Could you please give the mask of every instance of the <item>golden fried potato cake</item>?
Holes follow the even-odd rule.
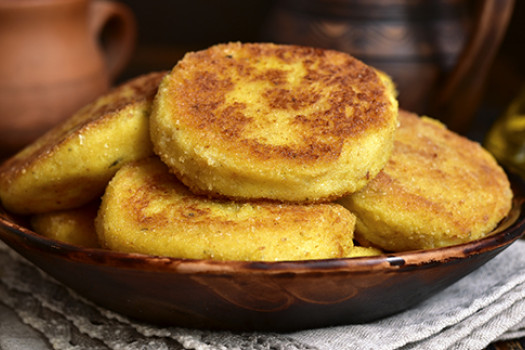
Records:
[[[353,232],[355,216],[338,204],[327,203],[302,205],[271,202],[239,202],[211,198],[193,194],[178,180],[158,158],[154,157],[127,164],[119,170],[107,187],[96,221],[97,233],[102,246],[111,250],[181,258],[254,261],[267,261],[335,258],[348,256],[353,246]]]
[[[339,201],[357,216],[355,237],[364,245],[371,243],[376,246],[389,251],[401,251],[433,248],[462,243],[481,238],[492,230],[509,212],[513,195],[506,175],[491,155],[478,144],[450,131],[437,121],[400,110],[399,118],[400,126],[396,134],[393,153],[385,168],[364,188],[356,193],[343,198]]]
[[[341,52],[304,47],[259,43],[251,44],[229,43],[214,46],[203,51],[188,53],[164,79],[155,100],[150,127],[155,152],[192,191],[218,197],[306,202],[326,201],[357,190],[365,185],[385,164],[391,152],[394,131],[397,126],[397,102],[392,82],[388,76]]]
[[[0,198],[6,209],[15,213],[26,214],[38,213],[73,208],[87,203],[102,194],[107,183],[119,168],[128,161],[150,156],[153,152],[149,135],[149,115],[153,98],[164,73],[150,73],[150,74],[138,77],[120,86],[81,109],[72,117],[56,127],[4,163],[0,168]]]
[[[379,255],[384,254],[384,253],[381,249],[373,247],[367,247],[355,245],[354,246],[350,253],[347,257],[351,258],[360,257],[378,256]]]
[[[98,238],[95,229],[94,221],[96,217],[99,205],[99,201],[94,201],[79,208],[38,214],[33,215],[30,220],[31,226],[35,232],[40,234],[46,237],[77,246],[88,248],[95,248],[99,247]]]

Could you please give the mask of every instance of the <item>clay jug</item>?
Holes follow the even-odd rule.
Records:
[[[70,0],[0,0],[0,157],[11,154],[35,139],[61,120],[68,117],[81,107],[109,89],[113,80],[125,66],[131,55],[136,35],[135,21],[132,12],[123,4],[108,1]]]
[[[284,43],[308,45],[345,51],[371,65],[388,73],[393,79],[399,92],[398,98],[401,107],[421,114],[428,114],[445,122],[453,130],[464,132],[468,127],[481,97],[486,76],[506,30],[513,8],[514,0],[322,0],[279,0],[272,10],[264,30],[265,37],[269,40]]]

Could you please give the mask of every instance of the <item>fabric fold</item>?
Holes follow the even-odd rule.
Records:
[[[372,323],[307,330],[287,334],[218,332],[172,327],[158,327],[130,320],[125,317],[99,307],[85,300],[41,271],[2,243],[0,243],[0,303],[12,311],[18,318],[45,338],[47,345],[57,350],[68,349],[193,349],[200,350],[223,349],[268,349],[277,348],[290,350],[301,349],[389,349],[393,350],[432,349],[483,349],[493,341],[525,336],[525,241],[520,240],[483,266],[428,300],[405,312]]]

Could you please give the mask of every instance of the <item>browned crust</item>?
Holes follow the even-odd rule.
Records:
[[[419,137],[411,137],[412,142],[407,142],[403,140],[395,140],[394,147],[396,153],[413,153],[419,160],[423,160],[428,164],[439,162],[446,162],[442,157],[449,157],[447,169],[432,168],[432,178],[437,182],[447,179],[466,192],[477,191],[493,191],[506,190],[510,194],[510,185],[507,177],[503,170],[499,167],[493,157],[478,144],[460,135],[453,133],[444,126],[434,122],[422,122],[419,117],[415,114],[400,110],[399,117],[400,122],[408,132],[415,132],[420,128],[425,127],[428,131],[418,133]],[[395,164],[395,159],[391,158],[388,167],[396,166],[398,170],[403,168],[403,164]],[[405,167],[408,176],[414,170]],[[451,163],[457,160],[453,168]],[[492,193],[497,195],[500,193]]]
[[[397,219],[390,222],[393,236],[401,247],[406,233],[411,231],[415,222],[405,221],[403,214],[418,213],[418,224],[426,227],[428,240],[459,243],[470,240],[490,231],[510,210],[512,195],[508,178],[490,154],[477,143],[450,131],[438,122],[424,119],[415,114],[400,110],[399,116],[400,126],[397,132],[392,156],[383,170],[361,191],[354,195],[359,204],[355,207],[351,207],[370,232],[364,233],[357,229],[356,238],[361,242],[374,239],[376,225],[382,225],[381,229],[385,228],[387,223],[374,223],[363,220],[362,204],[367,217],[374,218],[374,212]],[[453,232],[431,231],[436,227],[450,227]]]
[[[267,200],[247,201],[235,201],[212,199],[192,193],[173,176],[165,165],[156,156],[129,163],[119,171],[110,184],[103,200],[102,208],[97,216],[97,230],[103,241],[111,240],[110,235],[116,232],[132,235],[139,231],[145,235],[152,235],[167,241],[166,236],[185,235],[185,231],[198,236],[197,240],[212,238],[215,232],[221,232],[226,236],[237,235],[239,240],[247,239],[251,232],[273,232],[277,235],[281,233],[296,232],[292,234],[308,235],[307,230],[311,230],[311,223],[324,222],[337,226],[327,236],[330,241],[325,244],[333,245],[337,252],[336,257],[344,257],[346,249],[343,245],[351,239],[355,217],[340,205],[333,203],[306,205],[275,203]],[[119,221],[121,217],[125,218],[123,228]],[[183,226],[184,230],[174,229],[165,229]],[[119,250],[114,245],[106,248]],[[132,242],[126,248],[134,249]],[[315,234],[323,234],[323,232],[309,231]],[[115,213],[116,207],[122,216]],[[120,227],[114,231],[109,227]],[[286,239],[286,234],[278,236]],[[280,244],[276,238],[275,245]],[[261,249],[269,248],[261,245]],[[189,240],[187,245],[192,244]]]
[[[231,216],[218,217],[213,211],[213,207],[222,203],[234,203],[228,199],[211,198],[193,193],[184,186],[171,174],[166,170],[157,172],[153,175],[144,178],[143,182],[133,190],[133,196],[129,196],[127,200],[122,202],[123,210],[131,216],[133,221],[139,224],[147,224],[150,228],[167,226],[170,222],[179,221],[187,225],[212,224],[219,225],[238,225],[243,221]],[[325,214],[331,213],[323,209],[337,205],[332,203],[316,204],[279,203],[269,200],[236,200],[235,204],[242,205],[247,204],[264,208],[266,212],[277,217],[281,216],[291,218],[297,222],[311,220],[321,212]],[[153,213],[148,207],[163,195],[169,201],[174,202],[168,207]],[[164,164],[159,163],[155,157],[131,163],[130,166],[140,166],[164,168]],[[249,226],[255,228],[264,225],[275,225],[271,223],[250,219]],[[334,216],[334,222],[340,222],[341,218]]]
[[[188,54],[175,68],[170,78],[170,96],[177,108],[176,117],[183,120],[189,128],[199,132],[208,131],[225,143],[248,149],[250,154],[262,160],[280,158],[300,162],[338,159],[345,141],[389,124],[391,116],[384,111],[391,107],[386,87],[374,69],[344,53],[307,47],[266,44],[236,44],[216,45],[206,50]],[[246,136],[245,132],[257,116],[246,114],[246,105],[242,103],[227,104],[224,97],[238,84],[257,81],[270,83],[268,88],[261,93],[269,110],[288,110],[293,124],[301,135],[302,143],[271,144],[263,139]],[[307,72],[298,86],[290,90],[286,84],[286,64],[301,63]],[[327,99],[329,107],[307,114],[300,113],[302,108],[316,103],[327,89],[331,91]],[[276,57],[282,61],[284,68],[273,68],[260,71],[256,69],[259,61],[266,57]],[[347,111],[349,107],[353,109],[351,113]]]
[[[79,134],[82,129],[88,126],[90,127],[102,122],[106,118],[113,115],[127,106],[134,103],[147,100],[152,101],[159,85],[166,72],[153,72],[133,79],[115,88],[107,94],[111,102],[100,105],[93,103],[87,105],[76,113],[68,120],[52,129],[26,148],[6,161],[0,166],[1,182],[8,183],[25,171],[29,171],[32,166],[42,160],[51,157],[56,149],[63,143]]]

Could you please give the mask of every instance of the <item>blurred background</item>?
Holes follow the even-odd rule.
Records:
[[[0,48],[3,52],[0,65],[0,153],[12,152],[23,143],[27,142],[110,87],[147,72],[171,69],[186,52],[203,49],[214,44],[233,41],[249,42],[262,41],[307,45],[345,51],[392,76],[399,92],[400,107],[440,119],[452,129],[480,141],[496,118],[502,114],[525,82],[525,1],[507,0],[291,0],[123,0],[115,1],[71,0],[67,2],[55,0],[21,2],[12,0],[0,0]],[[91,64],[100,74],[96,87],[91,85],[78,92],[72,90],[86,85],[74,73],[90,71]],[[87,37],[74,23],[87,23],[95,42],[73,52],[81,37]],[[111,55],[115,56],[109,75],[102,72],[101,61]],[[117,3],[126,10],[97,6],[109,2]],[[99,53],[86,51],[89,45],[99,47]],[[95,61],[87,61],[86,57],[99,55]],[[66,3],[72,5],[69,9],[59,8]],[[47,66],[55,60],[55,66]]]
[[[429,51],[426,57],[413,57],[414,53],[406,53],[412,48],[397,44],[396,40],[422,46],[421,41],[429,41],[428,35],[441,36],[430,40],[440,40],[442,46],[452,46],[452,50],[460,51],[473,33],[468,33],[475,25],[478,8],[483,1],[427,1],[422,3],[444,3],[441,7],[434,4],[434,8],[399,7],[404,1],[313,1],[225,0],[219,1],[199,0],[185,1],[157,0],[153,1],[131,0],[122,0],[135,14],[138,26],[137,44],[130,62],[119,79],[124,80],[147,71],[169,69],[188,51],[202,49],[217,43],[232,41],[269,41],[302,44],[339,49],[347,51],[377,68],[391,69],[390,74],[396,73],[394,69],[412,70],[419,80],[430,79],[421,68],[421,61],[441,60],[442,70],[435,79],[442,79],[454,69],[453,63],[445,61],[457,59],[443,56],[455,53]],[[507,20],[500,14],[500,29],[494,27],[499,24],[490,23],[492,27],[479,29],[491,32],[500,31],[501,39],[487,36],[486,41],[496,41],[492,47],[493,53],[481,50],[474,59],[482,59],[488,55],[484,68],[476,68],[472,74],[484,80],[471,83],[466,89],[480,89],[479,102],[473,101],[472,110],[454,112],[473,115],[462,124],[451,127],[476,139],[482,138],[488,127],[497,116],[501,114],[517,94],[525,80],[525,2],[517,1],[508,5],[512,10]],[[414,90],[425,90],[413,83],[394,76],[394,80],[400,89],[401,106],[419,113],[432,113],[434,109],[409,101],[403,103]],[[386,66],[387,54],[393,56],[390,61],[411,60],[401,55],[412,55],[412,62],[406,62],[399,68]],[[413,40],[411,32],[399,34],[400,27],[408,21],[412,21],[405,30],[422,33],[425,29],[431,33]],[[383,38],[381,43],[376,38],[380,30],[390,30],[398,37]],[[386,52],[378,46],[387,47],[389,38],[398,47]],[[366,40],[376,45],[374,52],[358,40]],[[468,104],[463,96],[458,96],[461,104]],[[360,38],[350,35],[359,30],[361,34]],[[344,41],[354,40],[353,47]],[[493,12],[506,9],[487,9]],[[374,22],[381,24],[373,29]],[[462,33],[458,27],[466,28]]]

